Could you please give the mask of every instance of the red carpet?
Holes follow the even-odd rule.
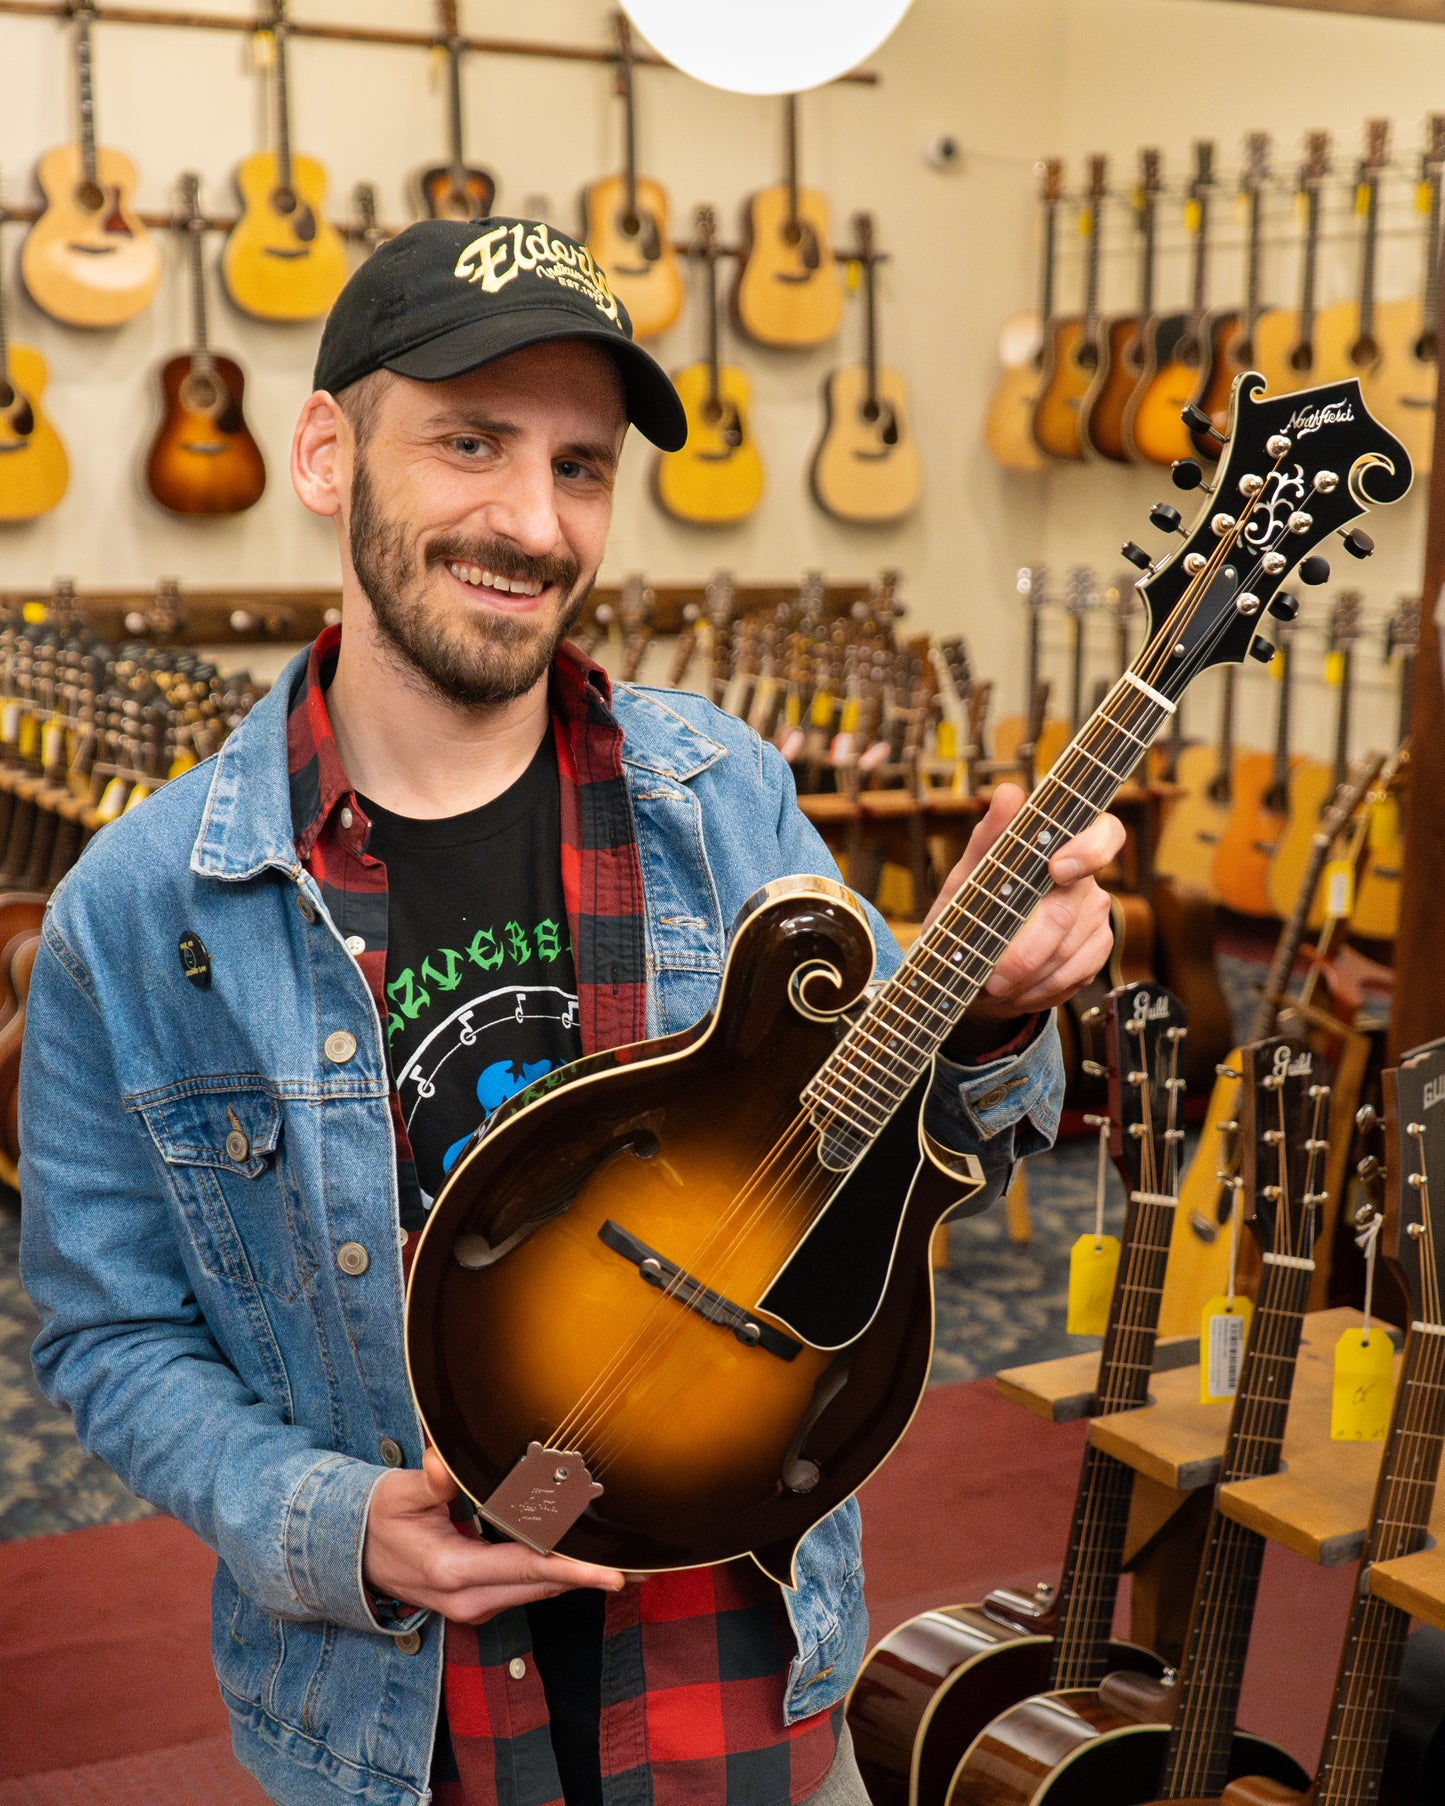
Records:
[[[0,1635],[0,1778],[0,1806],[126,1806],[160,1800],[175,1806],[257,1806],[262,1796],[233,1760],[209,1658],[209,1553],[174,1521],[150,1520],[0,1545],[0,1597],[7,1603]],[[1046,1426],[996,1396],[989,1381],[931,1390],[897,1455],[864,1489],[865,1559],[874,1636],[926,1606],[979,1598],[991,1587],[1055,1578],[1067,1533],[1084,1425]],[[1312,1767],[1321,1737],[1354,1570],[1323,1572],[1271,1549],[1240,1717],[1249,1728],[1271,1735]]]

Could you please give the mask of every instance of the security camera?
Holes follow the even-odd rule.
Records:
[[[963,147],[955,136],[949,133],[935,135],[925,147],[925,157],[930,166],[939,171],[954,172],[962,168],[963,156]]]

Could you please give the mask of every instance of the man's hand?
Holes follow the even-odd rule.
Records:
[[[1094,877],[1116,857],[1125,840],[1122,823],[1106,814],[1084,832],[1060,848],[1048,863],[1054,886],[1020,930],[964,1019],[976,1023],[1003,1023],[1056,1007],[1097,974],[1107,960],[1112,944],[1109,897]],[[1026,794],[1015,784],[999,784],[987,812],[972,833],[966,851],[948,877],[923,926],[929,927],[1023,806]]]
[[[619,1591],[625,1582],[620,1571],[541,1554],[513,1542],[494,1544],[457,1533],[446,1506],[459,1490],[434,1450],[426,1449],[421,1470],[398,1470],[384,1476],[373,1490],[363,1550],[363,1576],[374,1592],[464,1623],[479,1623],[502,1611],[579,1587]]]

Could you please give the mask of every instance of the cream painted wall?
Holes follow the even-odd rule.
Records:
[[[1331,127],[1342,155],[1352,155],[1367,112],[1390,114],[1401,151],[1413,149],[1426,108],[1441,104],[1439,30],[1198,0],[919,0],[878,58],[879,87],[833,86],[803,104],[804,173],[832,196],[840,241],[853,208],[871,207],[892,260],[882,272],[883,354],[908,376],[928,487],[920,513],[898,529],[850,529],[823,517],[806,497],[805,467],[820,424],[819,381],[836,360],[857,356],[860,324],[851,313],[838,345],[802,357],[733,346],[752,376],[769,490],[753,519],[724,533],[685,528],[662,517],[647,493],[648,449],[634,443],[623,471],[606,577],[641,568],[660,580],[698,578],[724,563],[745,579],[777,579],[816,564],[840,579],[899,565],[917,626],[967,631],[979,666],[1000,677],[1002,708],[1016,703],[1023,646],[1012,573],[1020,563],[1090,561],[1110,573],[1123,537],[1148,538],[1146,506],[1169,487],[1160,473],[1082,467],[1021,479],[994,468],[978,438],[1000,320],[1034,295],[1034,160],[1106,149],[1123,175],[1139,142],[1157,141],[1179,173],[1194,133],[1216,136],[1226,170],[1246,128],[1269,126],[1286,167],[1306,126]],[[39,345],[52,369],[46,402],[73,454],[72,488],[58,510],[37,523],[0,530],[0,587],[47,583],[59,571],[88,584],[150,581],[163,572],[193,583],[333,581],[331,529],[307,516],[290,493],[284,466],[291,424],[307,388],[317,329],[267,326],[236,315],[212,281],[212,341],[245,363],[250,417],[271,466],[268,494],[248,518],[196,523],[169,521],[144,499],[135,472],[153,421],[153,367],[188,339],[188,299],[179,246],[167,246],[167,279],[152,309],[117,333],[81,334],[48,322],[17,290],[18,226],[3,233],[12,337]],[[264,131],[263,89],[235,35],[116,26],[97,29],[97,99],[101,139],[129,149],[141,168],[140,204],[165,209],[179,169],[198,167],[212,211],[232,210],[231,172]],[[477,56],[465,69],[470,153],[498,173],[502,210],[543,206],[574,229],[581,186],[617,164],[620,130],[606,70],[585,64]],[[423,53],[301,41],[292,44],[295,144],[328,163],[335,211],[346,211],[355,180],[376,181],[385,219],[409,218],[406,175],[438,154],[445,112]],[[775,178],[780,136],[776,103],[720,94],[667,70],[640,72],[640,160],[669,187],[679,235],[699,202],[713,202],[731,232],[747,192]],[[7,104],[0,116],[0,160],[10,195],[30,197],[34,158],[72,128],[69,36],[51,20],[0,17]],[[464,22],[474,33],[602,42],[608,37],[606,0],[464,0]],[[1380,555],[1358,573],[1377,612],[1417,578],[1424,506],[1415,498],[1379,524]],[[298,16],[430,29],[429,0],[294,0]],[[698,309],[654,347],[672,367],[698,355]],[[945,129],[965,144],[964,169],[944,175],[926,165],[924,146]],[[1122,219],[1115,220],[1105,299],[1122,303],[1130,288]],[[1183,284],[1182,235],[1175,215],[1165,278]],[[1331,282],[1343,293],[1351,263],[1344,242],[1331,246]],[[1408,284],[1411,258],[1391,241],[1391,272]],[[236,0],[187,0],[211,12],[234,12]],[[1062,655],[1062,624],[1050,624],[1049,651]]]

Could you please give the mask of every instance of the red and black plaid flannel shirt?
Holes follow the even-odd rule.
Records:
[[[820,1785],[835,1756],[841,1707],[787,1727],[781,1712],[792,1641],[779,1589],[746,1560],[725,1566],[660,1575],[606,1597],[602,1675],[601,1764],[607,1806],[778,1806],[803,1799]],[[568,645],[553,663],[550,698],[561,782],[562,875],[578,981],[580,1030],[584,1054],[640,1040],[645,1034],[645,921],[641,867],[621,763],[622,734],[612,715],[607,674]],[[543,1687],[532,1656],[526,1611],[515,1608],[477,1626],[446,1624],[444,1704],[431,1779],[436,1806],[562,1806]],[[324,698],[341,636],[334,626],[318,637],[293,690],[288,723],[288,762],[295,843],[386,1022],[387,884],[385,866],[365,852],[370,827],[343,770]],[[419,1229],[426,1216],[397,1094],[391,1093],[403,1230]]]

